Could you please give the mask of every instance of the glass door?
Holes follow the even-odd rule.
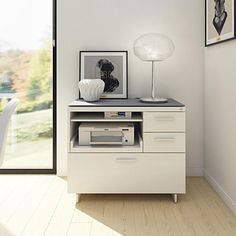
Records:
[[[55,139],[56,133],[55,129],[56,125],[55,112],[56,97],[55,93],[56,83],[56,64],[55,31],[55,4],[54,0],[8,0],[6,1],[0,1],[0,7],[1,11],[0,18],[0,116],[7,102],[16,96],[20,101],[16,111],[11,120],[9,128],[5,156],[3,164],[0,168],[0,173],[56,173]]]

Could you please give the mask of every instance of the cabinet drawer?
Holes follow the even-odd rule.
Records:
[[[144,152],[185,152],[185,133],[144,133]]]
[[[144,132],[185,132],[185,112],[145,112],[143,113],[144,125]]]
[[[170,154],[170,153],[161,154],[156,153],[138,154],[128,154],[113,153],[112,155],[107,153],[94,154],[82,153],[78,154],[72,153],[68,155],[68,188],[69,192],[86,193],[185,193],[185,154],[181,153]]]

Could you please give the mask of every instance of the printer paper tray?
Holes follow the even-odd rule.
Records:
[[[122,145],[122,142],[107,142],[109,141],[103,142],[92,142],[91,140],[90,145],[104,145],[102,146],[107,145]]]

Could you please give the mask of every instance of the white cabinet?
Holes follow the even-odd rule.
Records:
[[[111,101],[107,100],[101,101],[96,104],[92,104],[81,101],[76,101],[69,105],[68,112],[68,191],[72,193],[83,194],[96,194],[103,193],[120,194],[128,193],[130,194],[141,193],[164,194],[162,193],[174,194],[177,201],[177,194],[181,194],[185,193],[185,111],[185,106],[171,99],[166,105],[141,104],[138,100],[128,100],[115,100]],[[132,117],[127,121],[134,122],[136,127],[135,142],[134,146],[115,146],[105,145],[97,147],[95,146],[79,146],[77,131],[81,122],[124,122],[127,120],[119,120],[105,119],[104,111],[128,111],[132,113]]]

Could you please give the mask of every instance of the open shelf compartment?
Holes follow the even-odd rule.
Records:
[[[87,146],[83,146],[78,144],[78,136],[76,133],[73,137],[70,142],[70,151],[73,153],[78,153],[78,152],[82,153],[85,152],[83,153],[89,152],[87,153],[96,152],[101,152],[105,153],[114,152],[143,152],[143,141],[139,130],[136,130],[135,138],[135,142],[134,145],[127,146],[123,145],[107,145],[91,146],[93,145]]]

